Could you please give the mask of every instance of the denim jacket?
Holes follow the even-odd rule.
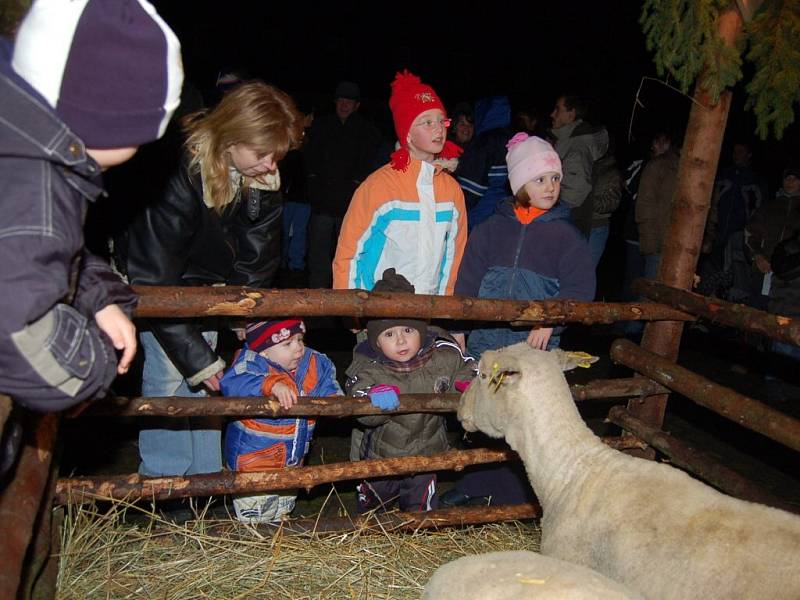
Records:
[[[0,390],[22,405],[38,411],[55,411],[104,394],[116,374],[117,357],[108,337],[99,330],[93,315],[114,302],[130,315],[138,299],[105,262],[84,249],[83,226],[88,204],[102,193],[99,165],[87,155],[83,142],[64,125],[45,101],[11,69],[7,61],[0,62],[0,180],[0,290]]]

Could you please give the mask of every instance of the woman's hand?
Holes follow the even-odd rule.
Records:
[[[527,338],[527,343],[534,349],[546,350],[548,343],[553,331],[553,328],[538,328],[536,329],[532,329]]]
[[[98,326],[110,339],[114,348],[123,352],[118,362],[117,374],[123,374],[128,371],[137,349],[136,328],[132,322],[116,304],[111,304],[95,313],[95,319]]]
[[[462,352],[462,353],[466,353],[466,338],[465,333],[461,332],[457,333],[452,333],[451,331],[451,335],[456,342],[459,346]]]
[[[220,380],[222,377],[224,372],[221,369],[220,371],[208,378],[203,381],[203,383],[210,391],[215,392],[220,392]]]
[[[754,257],[754,262],[757,268],[760,272],[764,274],[768,273],[772,270],[770,262],[764,256],[760,254],[756,254]]]
[[[282,408],[287,409],[291,408],[297,402],[297,396],[294,390],[289,386],[281,382],[277,382],[272,388],[271,392],[278,400]]]

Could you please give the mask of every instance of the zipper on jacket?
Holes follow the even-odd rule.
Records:
[[[508,298],[512,298],[512,293],[518,269],[518,263],[527,228],[529,224],[524,224],[520,223],[521,229],[512,267],[512,273],[509,281]]]

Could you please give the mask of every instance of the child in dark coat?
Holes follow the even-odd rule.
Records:
[[[353,362],[347,371],[346,392],[352,395],[368,395],[375,406],[389,411],[399,405],[398,393],[442,393],[462,388],[474,377],[476,365],[473,359],[464,355],[451,336],[438,327],[428,326],[424,321],[409,319],[373,319],[367,325],[368,339],[356,346]],[[351,460],[358,460],[432,454],[445,451],[449,448],[443,416],[431,413],[367,416],[358,419],[359,426],[353,430],[351,441]],[[358,511],[362,513],[380,506],[386,507],[398,499],[400,509],[413,511],[430,510],[438,507],[435,472],[411,476],[364,481],[357,488]],[[372,291],[414,292],[414,287],[393,269],[387,269]]]

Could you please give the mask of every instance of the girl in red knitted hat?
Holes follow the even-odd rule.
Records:
[[[420,294],[452,294],[456,276],[467,239],[466,213],[463,194],[455,179],[446,171],[453,168],[461,149],[446,138],[450,123],[443,104],[434,90],[406,71],[395,76],[390,103],[399,148],[392,154],[390,163],[371,174],[356,191],[344,219],[333,264],[335,289],[359,288],[370,290],[386,269],[393,268],[404,274]]]

